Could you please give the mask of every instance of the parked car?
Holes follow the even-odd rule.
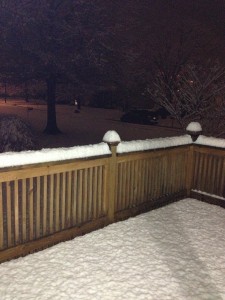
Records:
[[[154,125],[158,123],[158,117],[156,113],[155,112],[144,109],[132,109],[123,115],[120,120],[123,122],[134,123],[139,124],[150,125]]]
[[[167,117],[171,115],[164,107],[160,107],[160,108],[155,111],[155,112],[157,115],[158,116],[162,118],[162,119],[166,119]]]

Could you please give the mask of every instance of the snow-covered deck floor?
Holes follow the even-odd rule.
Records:
[[[191,199],[187,199],[128,220],[111,225],[103,229],[58,245],[38,253],[0,265],[0,300],[17,299],[63,300],[74,299],[100,300],[111,299],[124,299],[128,300],[151,299],[197,299],[225,299],[225,209]]]

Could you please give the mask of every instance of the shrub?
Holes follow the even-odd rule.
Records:
[[[1,115],[0,118],[0,150],[1,154],[3,152],[14,151],[16,152],[26,150],[33,150],[37,148],[37,141],[31,128],[26,122],[19,117],[15,115]]]

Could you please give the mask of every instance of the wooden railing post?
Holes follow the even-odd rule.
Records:
[[[190,197],[191,191],[193,185],[194,167],[194,146],[193,143],[190,147],[188,155],[186,165],[187,163],[186,170],[186,181],[187,197]],[[188,135],[189,134],[191,137],[194,143],[202,132],[202,128],[200,123],[196,122],[190,122],[186,129]]]
[[[115,205],[116,197],[116,190],[117,190],[116,186],[117,166],[117,154],[116,154],[118,142],[113,142],[115,143],[108,143],[109,146],[111,151],[112,155],[109,161],[109,171],[108,176],[109,174],[108,183],[108,189],[107,187],[108,193],[108,216],[110,223],[114,222]]]
[[[120,137],[117,132],[113,131],[107,131],[103,138],[103,142],[107,143],[109,147],[111,152],[111,156],[109,159],[108,176],[107,183],[107,187],[108,207],[108,218],[110,223],[113,223],[115,218],[115,204],[116,198],[117,184],[116,180],[117,174],[117,147],[120,141],[121,141]]]

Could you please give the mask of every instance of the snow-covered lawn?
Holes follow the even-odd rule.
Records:
[[[114,130],[118,132],[122,140],[132,140],[174,136],[183,134],[182,130],[175,128],[170,128],[173,121],[169,119],[165,120],[160,120],[160,125],[165,125],[165,127],[124,123],[120,121],[120,118],[123,113],[119,110],[109,109],[102,109],[87,107],[82,107],[81,113],[74,113],[74,106],[66,105],[57,105],[57,122],[62,134],[58,135],[47,135],[42,133],[46,125],[46,105],[39,105],[27,103],[21,100],[16,101],[10,100],[5,104],[3,99],[0,99],[0,113],[9,114],[16,114],[25,120],[29,121],[32,126],[37,132],[40,148],[70,147],[77,145],[85,145],[99,143],[101,142],[104,135],[108,130]],[[32,110],[28,110],[29,107]]]
[[[144,299],[148,300],[183,299],[213,299],[225,299],[225,210],[221,208],[192,199],[186,199],[125,221],[113,224],[105,228],[34,254],[9,262],[0,265],[0,300],[23,299],[57,300],[79,299],[92,300],[117,299],[135,300]]]

